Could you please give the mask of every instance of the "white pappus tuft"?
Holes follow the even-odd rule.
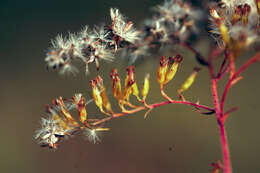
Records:
[[[85,135],[87,137],[88,141],[93,143],[95,144],[99,142],[101,142],[101,140],[99,136],[98,135],[98,131],[96,129],[92,129],[86,128],[83,130],[83,135]]]
[[[64,137],[68,132],[69,131],[65,129],[61,126],[60,122],[61,124],[60,120],[54,120],[52,116],[49,116],[49,118],[41,118],[41,128],[37,130],[36,129],[35,139],[39,141],[39,145],[40,144],[44,146],[48,146],[51,148],[56,148],[59,141],[60,137]]]
[[[113,34],[114,34],[120,37],[124,40],[131,43],[135,43],[136,41],[140,39],[139,36],[140,32],[134,29],[133,27],[133,23],[129,21],[130,22],[125,22],[125,19],[122,14],[120,14],[118,9],[114,8],[111,8],[110,10],[110,14],[112,22],[112,30]]]
[[[106,43],[112,43],[110,42],[112,41],[107,38],[110,33],[108,33],[110,32],[106,30],[104,26],[99,26],[101,27],[96,26],[93,30],[94,33],[93,38],[97,40],[98,41],[100,41]]]

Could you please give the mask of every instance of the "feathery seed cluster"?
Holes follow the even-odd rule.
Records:
[[[133,22],[129,21],[115,8],[110,8],[110,16],[112,21],[110,25],[95,27],[91,31],[87,25],[77,34],[70,34],[66,38],[59,35],[52,41],[52,45],[47,54],[45,59],[48,68],[58,69],[61,74],[69,73],[76,74],[79,70],[71,64],[74,60],[78,60],[86,64],[86,74],[89,74],[88,64],[95,63],[98,70],[99,68],[99,60],[113,61],[117,55],[118,50],[121,50],[121,57],[128,57],[131,64],[138,58],[149,54],[149,50],[156,48],[154,47],[160,48],[162,45],[171,44],[179,40],[186,40],[191,33],[191,32],[196,30],[194,23],[201,17],[201,13],[197,10],[194,10],[189,4],[185,3],[181,0],[168,0],[154,8],[155,14],[152,18],[145,21],[143,29],[137,30],[133,27]]]
[[[243,47],[248,47],[253,43],[259,40],[260,33],[259,29],[260,13],[259,9],[260,5],[260,0],[221,0],[221,4],[217,4],[213,6],[210,10],[212,25],[212,31],[211,31],[216,38],[220,45],[228,46],[234,53],[235,55],[239,55]]]

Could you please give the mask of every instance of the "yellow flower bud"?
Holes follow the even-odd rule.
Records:
[[[149,82],[150,75],[148,74],[147,73],[144,79],[144,82],[143,87],[141,92],[143,99],[144,100],[145,100],[148,94],[150,85]]]
[[[95,80],[91,80],[90,83],[90,84],[92,88],[92,95],[95,102],[95,103],[102,113],[103,111],[103,110],[102,103],[103,105],[101,94],[100,96],[100,92],[97,86],[96,87],[96,82]]]
[[[186,80],[178,91],[179,95],[180,94],[185,91],[188,90],[195,80],[196,77],[198,72],[200,69],[200,68],[195,67],[193,72]]]
[[[167,72],[168,68],[168,61],[165,56],[162,56],[160,60],[160,65],[157,71],[157,77],[158,83],[159,83],[161,88],[164,86],[165,76]]]
[[[138,99],[139,97],[139,91],[135,81],[134,67],[132,66],[128,66],[126,70],[127,70],[127,74],[125,79],[125,83],[122,99],[128,101],[129,101],[129,98],[131,94],[134,94]]]
[[[85,122],[87,119],[87,112],[85,106],[84,108],[80,109],[79,116],[79,120],[83,123],[85,124]]]
[[[109,113],[113,113],[113,111],[111,107],[111,105],[108,98],[107,93],[105,87],[101,92],[101,96],[103,101],[103,105],[105,108]]]
[[[111,80],[111,84],[113,96],[118,100],[120,100],[122,95],[121,84],[121,83],[118,73],[116,69],[113,69],[110,74]]]
[[[139,92],[138,87],[136,82],[134,82],[132,86],[131,85],[133,95],[136,96],[137,99],[140,100],[139,96]]]
[[[165,78],[164,85],[170,81],[171,80],[172,80],[176,73],[179,65],[183,58],[181,57],[183,56],[177,55],[174,57],[169,57],[169,61],[168,62],[169,68],[165,76]]]
[[[96,80],[98,87],[99,85],[100,95],[102,99],[103,105],[105,108],[109,113],[113,113],[110,102],[109,101],[107,94],[106,89],[103,83],[103,79],[99,76],[98,77],[97,75]]]

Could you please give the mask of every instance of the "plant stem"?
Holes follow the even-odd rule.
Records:
[[[220,107],[219,98],[218,99],[217,82],[218,80],[215,78],[213,65],[212,62],[214,58],[215,57],[213,53],[212,53],[209,59],[209,66],[208,66],[210,74],[211,82],[211,89],[213,100],[214,105],[215,109],[216,117],[217,118],[220,132],[220,136],[222,152],[223,159],[224,165],[224,173],[232,173],[232,167],[230,157],[229,148],[227,140],[226,132],[224,126],[224,120],[222,119],[223,113]]]
[[[186,42],[183,41],[179,43],[179,45],[184,47],[185,48],[189,50],[194,54],[196,59],[201,65],[208,66],[208,62],[206,60],[197,50],[190,46],[191,45]]]
[[[192,102],[186,101],[174,100],[170,100],[172,101],[168,101],[157,103],[151,104],[149,105],[150,109],[151,109],[165,105],[170,104],[181,104],[194,106],[194,107],[203,109],[209,111],[215,111],[214,109],[204,105],[198,104]],[[138,112],[142,110],[148,109],[147,108],[147,106],[140,106],[132,110],[124,112],[116,113],[112,115],[109,117],[104,118],[97,121],[91,124],[94,126],[98,125],[102,123],[104,123],[112,119],[124,116]]]
[[[226,100],[226,97],[231,86],[232,86],[232,82],[245,70],[252,64],[260,60],[260,52],[259,52],[255,55],[240,67],[233,75],[231,79],[230,78],[225,88],[223,93],[221,102],[221,106],[220,108],[222,112],[223,112],[225,100]]]
[[[216,115],[218,122],[220,132],[220,136],[222,152],[223,159],[224,165],[224,173],[232,173],[232,167],[230,157],[229,148],[227,140],[226,132],[224,126],[224,121],[222,118],[223,112],[221,111],[218,96],[217,87],[217,83],[216,79],[212,79],[212,85],[211,83],[212,93],[213,99],[215,107]]]
[[[223,120],[219,120],[221,121],[217,121],[219,122],[219,126],[221,141],[222,150],[224,166],[224,173],[232,173],[232,168],[230,156],[229,148],[227,140],[227,137],[224,125],[224,121]]]

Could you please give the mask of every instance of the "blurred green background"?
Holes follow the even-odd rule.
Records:
[[[110,22],[109,15],[109,7],[116,7],[131,20],[135,21],[137,25],[144,19],[151,16],[150,7],[163,2],[158,0],[117,0],[105,0],[99,1],[77,0],[71,1],[61,0],[29,1],[31,0],[15,1],[1,0],[0,5],[0,99],[0,172],[11,173],[48,173],[58,172],[69,173],[86,172],[97,173],[101,172],[128,173],[154,173],[158,172],[195,173],[210,172],[210,163],[221,159],[217,121],[214,116],[202,116],[190,107],[182,105],[169,105],[155,109],[145,121],[143,118],[144,112],[107,122],[106,127],[110,127],[111,131],[103,134],[101,143],[96,145],[90,143],[79,135],[63,142],[58,150],[54,152],[39,146],[33,138],[35,129],[39,127],[40,117],[45,116],[45,105],[50,103],[51,99],[60,96],[69,98],[75,93],[83,93],[89,98],[88,94],[90,90],[88,81],[97,74],[95,68],[91,66],[91,75],[87,79],[83,74],[83,67],[81,68],[82,74],[75,77],[61,77],[56,72],[46,72],[44,58],[51,41],[57,34],[78,31],[86,24],[92,26]],[[256,173],[260,171],[259,156],[260,152],[259,99],[259,82],[260,64],[255,64],[243,74],[244,78],[238,85],[234,86],[228,96],[226,107],[238,106],[239,110],[230,117],[226,124],[234,172],[239,173],[249,172]],[[162,100],[155,76],[158,64],[159,55],[146,57],[144,61],[138,61],[136,65],[137,82],[141,85],[145,73],[149,72],[152,76],[151,92],[148,98],[148,104]],[[167,91],[172,97],[177,98],[176,91],[197,63],[194,59],[192,54],[180,48],[176,48],[173,52],[164,52],[163,55],[170,55],[176,52],[183,54],[185,58],[175,78],[167,87]],[[195,102],[198,98],[202,104],[212,105],[210,93],[208,72],[205,67],[199,74],[196,81],[190,90],[185,93],[186,98]],[[115,63],[102,63],[100,72],[104,79],[106,84],[109,85],[109,71],[116,66],[123,77],[127,63],[119,60]],[[206,56],[208,52],[209,34],[203,33],[193,45]],[[92,103],[87,106],[89,114],[102,117],[95,105]],[[254,49],[245,52],[238,61],[239,65],[248,57],[254,54]]]

